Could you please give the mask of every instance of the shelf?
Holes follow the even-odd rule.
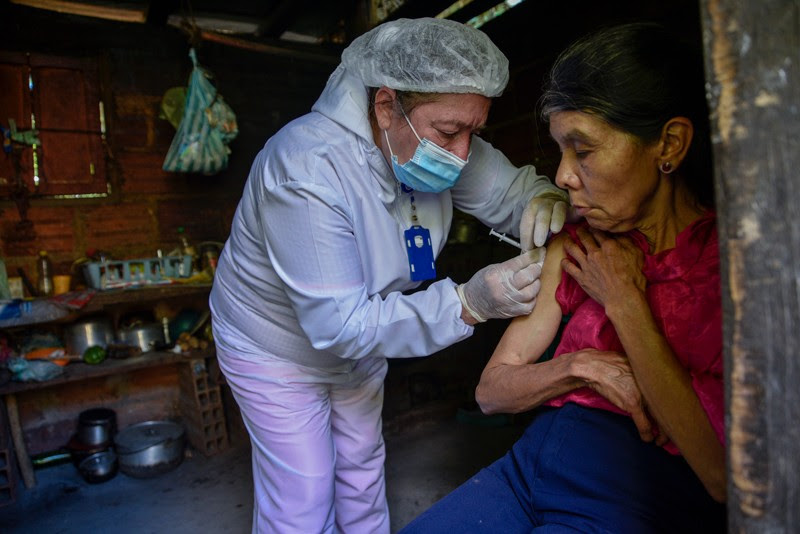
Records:
[[[213,346],[203,350],[194,350],[184,353],[162,352],[157,351],[145,353],[133,357],[122,359],[108,359],[99,364],[92,365],[81,362],[74,362],[67,364],[64,368],[64,373],[58,377],[46,381],[10,382],[0,386],[0,395],[14,394],[22,392],[43,389],[62,384],[80,381],[88,379],[108,376],[158,366],[190,361],[196,359],[213,357],[215,353]]]
[[[98,291],[89,303],[83,308],[75,311],[81,314],[90,313],[104,310],[108,306],[149,301],[156,301],[170,298],[195,296],[210,292],[211,284],[174,284],[170,285]]]
[[[207,296],[211,288],[211,284],[174,284],[169,285],[107,290],[98,290],[83,308],[72,310],[67,309],[55,303],[53,299],[34,299],[34,308],[37,304],[45,307],[47,319],[37,319],[33,316],[29,317],[15,318],[0,322],[0,328],[17,328],[46,323],[55,323],[60,324],[73,322],[83,316],[104,311],[110,308],[176,298],[198,297]]]

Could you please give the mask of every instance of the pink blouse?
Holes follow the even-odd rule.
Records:
[[[645,253],[644,274],[647,280],[646,295],[656,322],[682,366],[689,371],[694,389],[720,442],[725,444],[724,429],[724,401],[720,272],[716,213],[709,212],[678,234],[675,248],[651,255],[643,235],[636,230],[627,234]],[[604,308],[588,296],[574,279],[564,272],[555,296],[564,315],[572,315],[564,330],[554,357],[586,348],[624,352],[612,323],[604,313]],[[585,387],[551,399],[545,404],[553,406],[561,406],[568,402],[628,415],[592,389]],[[565,228],[577,244],[576,230],[579,225],[569,225]],[[675,445],[670,442],[663,447],[672,454],[680,454]]]

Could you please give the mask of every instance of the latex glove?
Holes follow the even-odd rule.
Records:
[[[491,318],[509,318],[529,314],[533,309],[541,285],[539,279],[545,256],[545,248],[539,248],[524,253],[502,263],[490,265],[476,272],[467,283],[457,286],[457,290],[463,306],[476,321],[483,322]]]
[[[520,223],[520,243],[523,251],[527,251],[545,244],[549,231],[556,233],[562,229],[567,215],[568,207],[565,196],[554,192],[546,192],[539,196],[533,197],[523,211]]]

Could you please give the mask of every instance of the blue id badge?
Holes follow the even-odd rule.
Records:
[[[436,273],[434,261],[433,252],[429,230],[420,226],[413,226],[404,232],[409,263],[411,280],[414,281],[422,281],[432,279],[436,277]]]

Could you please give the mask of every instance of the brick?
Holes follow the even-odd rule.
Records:
[[[35,234],[33,239],[20,234],[19,229],[20,218],[16,209],[5,210],[0,217],[0,235],[2,237],[4,256],[35,256],[39,250],[47,250],[54,261],[65,261],[73,255],[74,249],[74,209],[67,207],[30,207],[27,213],[28,219],[33,222],[32,230]]]
[[[166,200],[159,203],[158,212],[158,218],[163,244],[170,246],[174,243],[178,243],[178,237],[177,228],[182,226],[191,243],[196,244],[202,241],[222,241],[227,235],[223,218],[229,213],[231,200],[226,200],[221,203],[213,199],[204,198],[196,199],[190,204],[184,200]]]
[[[148,202],[134,202],[115,205],[105,205],[93,207],[85,212],[86,230],[86,247],[108,251],[117,259],[129,259],[139,257],[144,253],[149,257],[155,254],[155,244],[157,240],[157,230],[151,206]]]
[[[186,194],[194,191],[183,175],[178,175],[163,171],[161,167],[166,153],[150,152],[137,152],[123,151],[118,156],[118,160],[122,173],[123,182],[122,193],[175,194]]]
[[[111,139],[115,146],[122,146],[128,149],[135,147],[148,147],[152,141],[148,135],[148,123],[150,122],[148,118],[139,116],[125,116],[115,119],[113,131],[111,134]]]

